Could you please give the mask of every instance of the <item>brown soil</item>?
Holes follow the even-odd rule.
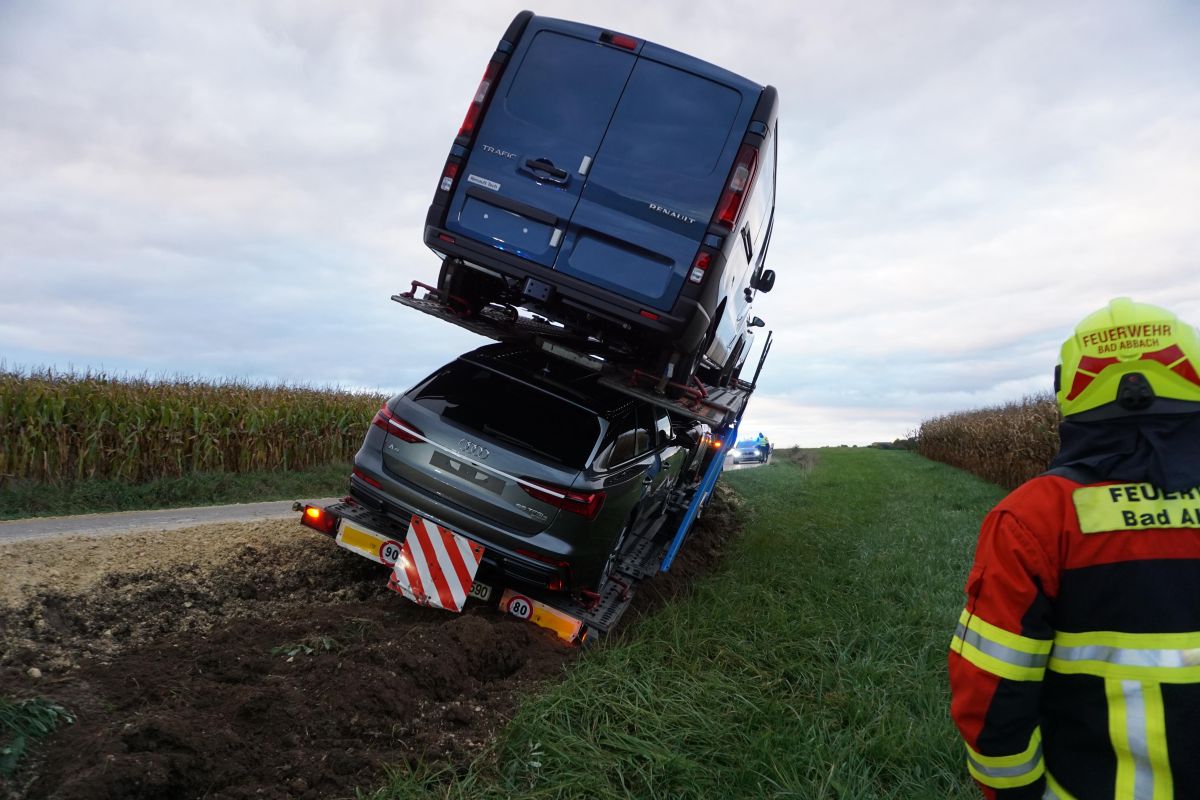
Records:
[[[460,616],[417,607],[387,589],[384,568],[346,552],[292,521],[202,527],[159,533],[0,546],[0,697],[47,696],[73,712],[77,721],[49,738],[7,783],[0,777],[0,798],[325,798],[353,796],[354,786],[368,788],[380,781],[383,766],[421,759],[460,763],[479,753],[513,712],[522,694],[557,676],[578,653],[547,631],[476,605]],[[635,614],[653,610],[717,564],[736,528],[732,493],[719,492],[670,571],[643,585],[635,599]]]

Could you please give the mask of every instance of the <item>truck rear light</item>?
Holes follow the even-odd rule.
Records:
[[[451,191],[459,169],[459,162],[451,160],[447,162],[443,171],[441,181],[439,187],[440,191]]]
[[[523,490],[536,499],[558,508],[584,517],[589,520],[593,520],[602,508],[605,496],[605,491],[582,492],[539,482],[522,476],[520,484]]]
[[[316,506],[306,505],[302,514],[301,521],[304,525],[323,534],[331,536],[336,534],[338,518],[324,509]]]
[[[423,432],[414,425],[394,415],[385,403],[372,419],[372,424],[405,442],[414,443],[422,441],[424,436]]]
[[[701,284],[711,261],[711,254],[705,251],[700,251],[695,258],[693,265],[688,278],[689,282],[696,284]]]
[[[458,136],[471,138],[474,134],[481,114],[501,69],[501,64],[493,61],[489,63],[478,87],[475,95],[469,107],[459,131]]]
[[[743,144],[740,149],[726,186],[718,204],[713,223],[729,231],[733,230],[740,216],[747,191],[754,179],[757,166],[757,149],[748,144]]]
[[[437,238],[442,241],[452,244],[456,244],[456,239],[452,236],[448,234],[440,233]]]
[[[647,310],[639,310],[640,317],[641,316],[652,321],[656,321],[660,318],[658,314]]]

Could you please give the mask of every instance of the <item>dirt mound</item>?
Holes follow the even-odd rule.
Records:
[[[74,712],[78,721],[54,734],[8,786],[0,778],[0,798],[323,798],[351,796],[355,786],[369,787],[380,781],[383,766],[419,759],[460,763],[479,752],[514,711],[522,693],[559,674],[578,653],[548,632],[477,605],[460,616],[418,607],[387,590],[385,570],[288,521],[157,534],[97,540],[84,546],[34,547],[19,551],[25,590],[0,609],[0,694],[49,697]],[[719,491],[670,572],[642,585],[634,607],[644,614],[714,567],[737,526],[730,494]],[[51,567],[67,580],[45,579]],[[0,552],[8,567],[13,552]]]

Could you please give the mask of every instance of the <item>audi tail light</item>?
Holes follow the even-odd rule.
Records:
[[[727,231],[732,231],[740,217],[746,195],[756,175],[758,150],[750,144],[743,144],[739,150],[737,158],[717,207],[713,222]]]
[[[382,488],[382,485],[380,481],[368,475],[356,466],[352,471],[352,475],[357,478],[376,488]]]
[[[580,492],[567,488],[539,482],[528,478],[522,478],[520,485],[525,492],[536,499],[558,508],[581,516],[592,521],[602,508],[605,497],[605,491]]]
[[[552,591],[561,591],[567,589],[571,571],[571,565],[569,561],[554,558],[525,549],[515,549],[516,554],[524,556],[555,567],[559,570],[560,575],[547,579],[546,588]]]
[[[480,117],[501,70],[501,64],[493,61],[489,63],[466,114],[458,134],[461,137],[473,137]]]
[[[376,414],[372,420],[373,425],[400,439],[405,442],[414,443],[423,441],[424,435],[422,431],[411,423],[397,416],[384,404]]]

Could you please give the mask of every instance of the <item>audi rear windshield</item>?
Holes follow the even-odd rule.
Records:
[[[599,418],[593,413],[527,384],[508,377],[487,368],[463,361],[457,361],[440,370],[410,392],[408,399],[452,422],[480,433],[495,441],[511,445],[536,458],[550,460],[575,469],[583,469],[602,431]]]

